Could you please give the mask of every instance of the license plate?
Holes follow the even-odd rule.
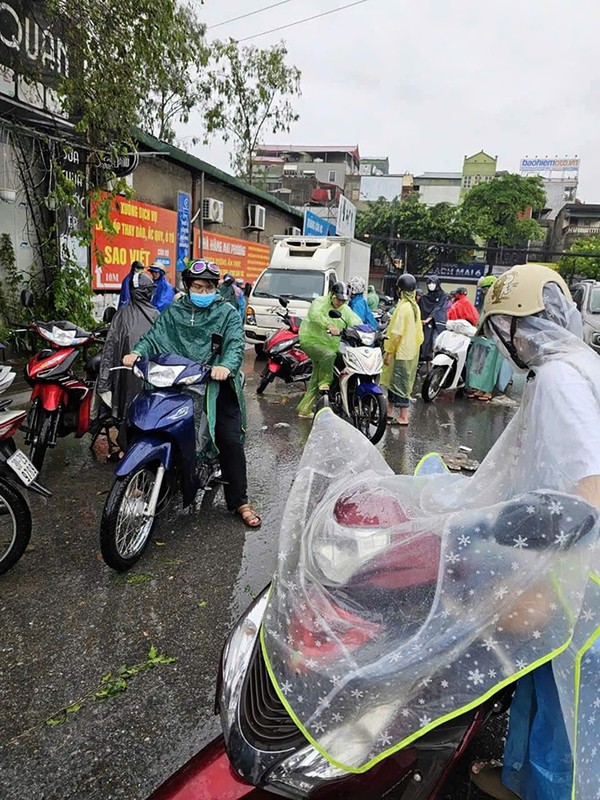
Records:
[[[7,459],[7,465],[11,468],[24,484],[28,486],[35,480],[38,475],[38,471],[36,468],[26,455],[22,451],[18,450]]]

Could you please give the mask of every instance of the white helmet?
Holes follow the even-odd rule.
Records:
[[[364,279],[358,276],[350,279],[349,283],[349,287],[351,295],[357,295],[364,294],[366,287],[366,283]]]

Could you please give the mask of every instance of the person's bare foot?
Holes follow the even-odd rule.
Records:
[[[522,800],[519,796],[506,787],[501,781],[502,764],[495,760],[488,760],[486,761],[476,761],[471,764],[470,769],[470,778],[474,785],[496,800]]]

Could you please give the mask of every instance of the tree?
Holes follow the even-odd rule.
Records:
[[[227,142],[232,141],[231,167],[237,174],[252,184],[254,177],[253,155],[265,132],[289,132],[292,123],[300,119],[290,98],[300,95],[300,70],[286,64],[287,49],[283,41],[269,49],[260,49],[254,46],[239,46],[237,41],[217,42],[212,45],[215,63],[203,78],[204,101],[203,105],[206,142],[217,133]]]
[[[576,276],[597,280],[600,280],[600,235],[580,239],[573,243],[568,252],[569,254],[562,257],[559,263],[559,271],[561,275],[570,281]],[[597,257],[583,256],[577,254],[586,253],[590,254],[597,253]]]
[[[537,176],[524,178],[516,174],[507,174],[479,184],[469,191],[462,204],[462,216],[472,233],[487,243],[488,249],[500,246],[514,247],[532,240],[544,239],[544,231],[538,223],[529,217],[528,211],[541,211],[546,201],[546,196],[541,178]]]
[[[398,197],[391,202],[382,199],[368,203],[367,209],[357,215],[357,236],[371,241],[373,255],[381,260],[390,268],[398,258],[407,259],[409,271],[417,274],[430,270],[435,262],[464,260],[466,251],[453,249],[452,244],[469,245],[473,243],[469,231],[462,218],[460,209],[448,203],[441,203],[431,207],[421,203],[416,192],[401,201]],[[393,241],[395,239],[413,240],[423,244],[404,244]]]

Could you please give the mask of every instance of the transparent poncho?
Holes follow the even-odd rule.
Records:
[[[282,520],[278,571],[274,579],[262,632],[263,651],[280,697],[308,739],[332,764],[359,773],[446,721],[475,706],[527,672],[549,660],[557,660],[557,683],[581,779],[600,785],[600,764],[591,754],[600,733],[600,703],[591,698],[599,682],[590,665],[600,630],[600,582],[597,563],[598,513],[577,493],[582,482],[600,472],[600,360],[581,340],[579,316],[562,296],[555,301],[562,316],[521,321],[519,334],[532,370],[521,407],[473,478],[447,474],[395,476],[378,451],[361,434],[326,410],[317,415]],[[589,422],[596,418],[599,433],[575,430],[578,421],[569,416],[567,377],[588,396]],[[585,695],[586,731],[580,728]],[[582,687],[582,673],[587,669],[590,681]],[[562,426],[557,444],[553,424]]]

